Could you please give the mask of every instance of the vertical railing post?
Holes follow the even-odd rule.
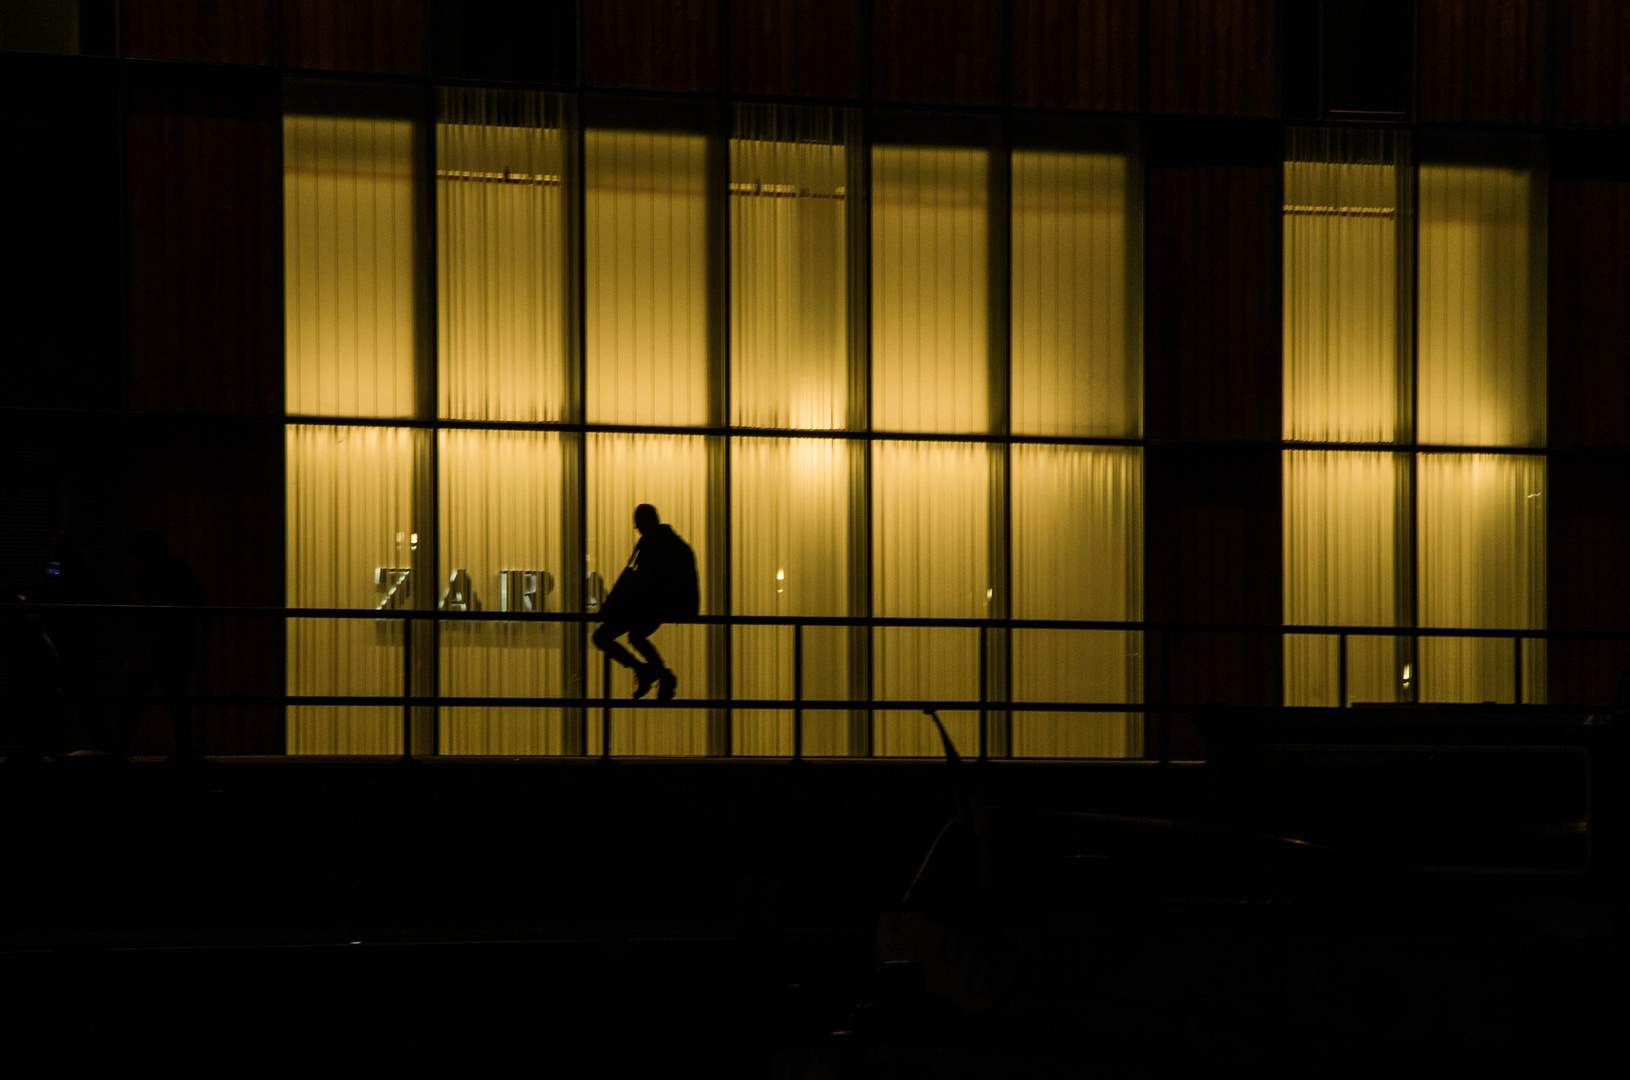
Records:
[[[988,627],[981,625],[979,629],[978,637],[979,659],[978,667],[979,673],[979,700],[982,705],[988,701]],[[985,761],[988,755],[988,710],[982,707],[979,713],[978,744],[978,760]]]
[[[404,760],[411,759],[413,748],[412,744],[413,708],[413,619],[403,616],[403,678],[402,753]]]
[[[803,725],[803,711],[801,705],[803,698],[802,658],[803,650],[803,623],[795,623],[793,645],[793,689],[795,705],[793,716],[793,761],[802,761]]]
[[[1523,635],[1519,634],[1513,636],[1514,704],[1522,705],[1524,696],[1523,680],[1524,676],[1522,652]]]
[[[1344,633],[1338,636],[1338,708],[1348,708],[1348,635]]]
[[[611,698],[611,663],[609,654],[602,653],[602,681],[603,697],[602,720],[602,746],[601,759],[609,762],[611,755],[612,713]]]

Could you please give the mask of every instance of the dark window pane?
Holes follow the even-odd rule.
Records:
[[[1324,109],[1327,115],[1372,114],[1406,115],[1410,111],[1413,51],[1413,0],[1323,0],[1323,73]]]

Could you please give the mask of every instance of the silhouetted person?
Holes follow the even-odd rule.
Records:
[[[655,507],[643,503],[634,510],[634,523],[641,536],[603,608],[604,620],[593,636],[594,643],[612,659],[634,671],[636,682],[633,698],[642,698],[655,682],[659,700],[670,700],[674,696],[677,679],[648,639],[664,621],[695,616],[699,608],[698,581],[693,550],[667,525],[661,523]],[[626,634],[630,645],[645,659],[638,660],[615,639]]]
[[[139,613],[126,669],[128,693],[145,697],[156,692],[170,715],[175,748],[174,759],[185,760],[198,756],[190,697],[203,666],[208,625],[207,616],[200,613],[162,611]],[[163,606],[202,606],[206,601],[187,564],[169,554],[163,535],[151,530],[136,535],[130,544],[134,570],[133,603]],[[123,741],[127,745],[145,706],[133,701],[128,708]]]

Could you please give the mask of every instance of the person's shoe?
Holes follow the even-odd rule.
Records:
[[[654,683],[658,682],[659,672],[651,663],[637,663],[633,669],[637,681],[632,695],[634,699],[641,699],[648,693]]]
[[[677,676],[669,669],[663,668],[658,676],[658,688],[657,699],[662,702],[674,699],[677,683]]]

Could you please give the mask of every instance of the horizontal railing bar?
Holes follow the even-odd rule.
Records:
[[[1333,727],[1366,723],[1351,718],[1354,709],[1342,710],[1342,719],[1326,718],[1334,707],[1219,705],[1215,701],[1148,703],[893,700],[692,698],[663,701],[620,698],[558,696],[554,697],[351,695],[213,694],[173,695],[62,691],[12,694],[8,700],[47,702],[67,701],[162,705],[183,701],[190,705],[249,705],[383,707],[422,706],[463,707],[537,707],[639,709],[752,709],[774,711],[921,711],[976,712],[982,709],[994,712],[1108,712],[1257,713],[1314,721]],[[1579,716],[1602,712],[1602,706],[1456,702],[1419,704],[1401,702],[1354,706],[1361,711],[1397,711],[1410,713],[1411,723],[1454,723],[1456,715],[1468,712],[1509,714],[1531,724],[1540,715]]]
[[[1630,640],[1630,630],[1555,630],[1516,628],[1388,627],[1312,624],[1209,623],[1158,621],[821,616],[700,615],[663,620],[666,625],[770,625],[789,626],[1046,629],[1188,633],[1213,633],[1329,636],[1523,638],[1542,640]],[[89,612],[195,614],[239,618],[371,619],[376,621],[437,620],[449,622],[483,622],[598,623],[604,620],[601,613],[547,612],[455,611],[409,608],[398,609],[185,605],[158,605],[8,601],[0,607]]]

